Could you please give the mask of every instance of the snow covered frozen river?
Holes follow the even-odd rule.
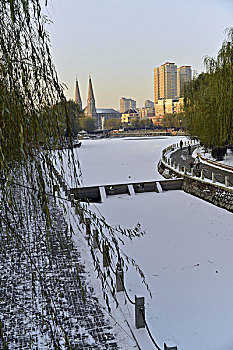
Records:
[[[125,240],[124,251],[138,262],[145,274],[153,294],[152,300],[136,274],[131,269],[126,273],[125,280],[126,287],[132,297],[136,296],[146,296],[146,319],[153,335],[160,346],[165,342],[169,345],[177,345],[179,350],[233,350],[233,344],[233,256],[232,251],[233,245],[232,214],[181,191],[170,191],[162,193],[148,193],[131,196],[126,195],[114,196],[105,199],[103,203],[93,206],[94,211],[96,206],[111,225],[119,224],[125,227],[133,227],[139,221],[147,233],[144,237],[129,242]],[[157,171],[157,165],[163,148],[170,144],[179,142],[179,138],[175,137],[143,138],[84,140],[80,149],[76,149],[81,164],[83,185],[99,185],[161,179],[161,175]],[[126,312],[127,316],[142,349],[147,350],[154,349],[145,329],[135,330],[134,325],[134,309],[130,304]],[[125,346],[121,349],[134,349],[131,345]],[[123,320],[119,320],[124,328]]]

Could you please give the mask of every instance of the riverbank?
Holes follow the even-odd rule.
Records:
[[[132,299],[135,294],[146,298],[146,319],[153,335],[160,346],[165,342],[170,346],[177,345],[179,350],[209,350],[230,349],[233,342],[233,336],[230,328],[233,321],[232,285],[231,281],[232,275],[231,266],[233,262],[231,247],[233,240],[231,229],[232,214],[226,211],[181,191],[165,191],[160,193],[147,193],[131,196],[127,194],[106,197],[102,204],[90,205],[93,210],[102,214],[110,224],[119,224],[124,227],[133,227],[138,221],[146,231],[146,236],[130,241],[124,240],[123,250],[137,261],[141,267],[151,288],[153,295],[151,299],[132,268],[125,272],[125,285]],[[156,180],[164,178],[157,171],[156,166],[161,156],[162,150],[170,144],[180,142],[178,138],[167,137],[155,139],[137,139],[133,138],[114,140],[85,140],[81,148],[77,151],[82,168],[83,182],[86,186],[90,185],[128,181],[146,180]],[[130,303],[124,306],[124,300],[119,296],[124,313],[142,349],[152,350],[154,348],[145,329],[136,330],[134,322],[134,308]],[[116,309],[113,314],[124,328],[126,323]]]

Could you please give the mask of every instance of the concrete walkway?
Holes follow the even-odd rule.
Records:
[[[103,309],[94,293],[94,288],[87,282],[85,266],[82,264],[80,248],[75,245],[67,233],[67,224],[60,208],[52,198],[49,204],[51,215],[53,219],[54,230],[47,230],[45,220],[40,218],[40,222],[33,222],[34,212],[30,210],[31,216],[31,227],[30,232],[19,232],[24,241],[24,247],[21,251],[16,239],[9,239],[3,224],[0,230],[0,239],[1,247],[5,246],[4,254],[0,254],[0,266],[1,270],[0,287],[1,292],[0,305],[0,318],[3,330],[3,336],[7,341],[7,349],[12,350],[39,349],[48,350],[59,349],[67,349],[64,338],[64,332],[69,339],[70,348],[82,350],[114,350],[119,349],[114,332],[109,321],[106,317]],[[57,347],[54,344],[49,326],[53,324]],[[32,254],[36,268],[33,269],[26,250]],[[44,283],[49,300],[45,298],[45,294],[40,286]],[[49,312],[53,307],[56,323]],[[0,337],[0,349],[4,348],[2,340]],[[22,210],[29,212],[28,208],[22,205]],[[15,197],[19,196],[16,189]],[[17,220],[14,215],[12,221]],[[34,284],[32,278],[32,272],[34,277]],[[40,210],[39,206],[36,210]]]
[[[217,168],[213,166],[202,163],[200,165],[200,169],[203,169],[203,173],[205,178],[212,179],[212,173],[213,171],[216,181],[216,182],[225,183],[225,176],[229,176],[229,185],[233,187],[233,173],[224,169]],[[191,160],[194,164],[194,159],[192,156],[193,151],[198,147],[196,146],[191,146],[191,155],[189,154],[188,149],[187,147],[183,147],[182,149],[178,149],[176,152],[172,153],[171,157],[172,161],[174,161],[182,167],[186,167],[188,173],[191,173],[190,164]],[[195,172],[195,165],[194,167],[194,174]],[[220,168],[221,164],[219,164]]]

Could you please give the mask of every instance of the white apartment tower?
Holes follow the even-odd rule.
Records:
[[[178,97],[182,97],[184,90],[184,86],[187,82],[191,81],[192,75],[192,73],[191,66],[182,66],[177,69],[177,95]]]
[[[122,97],[120,100],[120,113],[123,113],[129,109],[135,109],[136,107],[136,101],[132,99],[127,99],[129,98]]]
[[[175,63],[167,62],[166,63],[157,68],[154,69],[154,100],[156,104],[159,99],[173,99],[177,97],[177,67]]]

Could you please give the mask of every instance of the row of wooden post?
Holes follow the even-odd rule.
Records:
[[[145,297],[137,297],[135,294],[135,303],[134,301],[135,309],[135,325],[137,329],[141,328],[145,328]],[[92,245],[93,249],[99,249],[99,243],[98,230],[96,229],[93,230],[93,236],[91,230],[91,222],[90,218],[86,218],[85,222],[81,215],[80,219],[80,223],[85,223],[86,230],[86,237],[89,242],[92,235]],[[69,189],[56,169],[54,167],[54,172],[57,178],[60,185],[65,192],[66,196],[68,196],[72,207],[75,207],[75,214],[78,214],[78,208],[77,203],[79,202],[75,200],[74,194],[70,193]],[[125,291],[124,282],[124,272],[120,264],[121,263],[117,263],[116,270],[116,293],[120,292]],[[109,247],[107,244],[103,244],[103,252],[102,250],[103,258],[103,268],[109,267],[110,263]],[[177,347],[168,347],[164,342],[164,350],[177,350]],[[59,191],[58,185],[54,185],[53,190],[53,194]]]
[[[137,297],[135,294],[135,303],[134,301],[135,309],[135,325],[137,329],[141,328],[145,328],[145,298],[143,297]],[[117,263],[116,268],[116,293],[120,292],[125,291],[124,282],[124,272],[120,264],[121,263]],[[104,268],[109,266],[110,264],[109,247],[106,243],[103,246],[103,266]],[[94,249],[95,249],[99,248],[98,231],[99,230],[94,229],[93,234],[92,245]],[[91,221],[88,217],[85,224],[86,226],[86,235],[88,239],[90,239],[91,233]],[[177,350],[177,347],[169,347],[164,344],[164,350]]]

